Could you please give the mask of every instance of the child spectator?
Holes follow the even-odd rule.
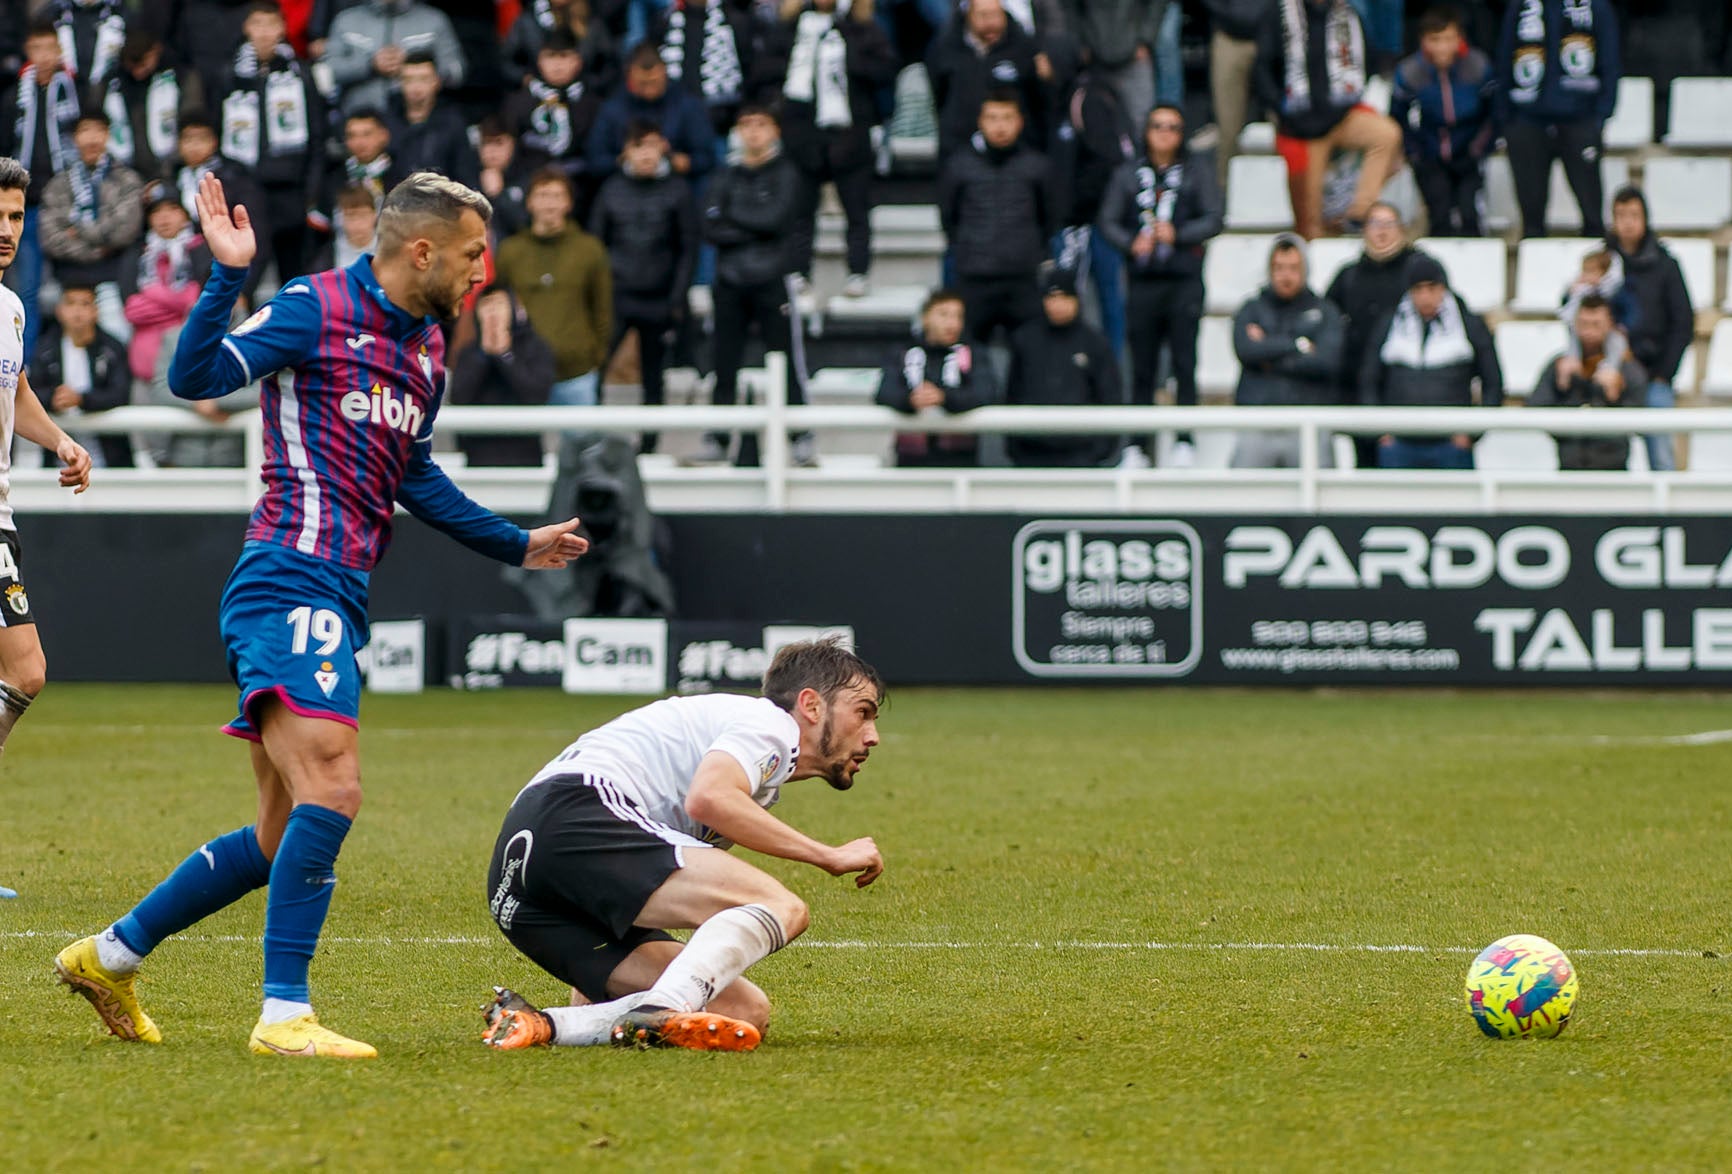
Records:
[[[214,174],[221,182],[230,206],[245,205],[252,220],[255,236],[262,241],[272,239],[265,199],[248,174],[221,158],[217,152],[218,140],[216,123],[204,111],[188,111],[181,117],[177,145],[177,161],[169,170],[166,181],[196,225],[198,216],[195,198],[200,181],[205,174]],[[268,250],[260,249],[250,268],[240,301],[244,309],[250,306],[269,255]]]
[[[316,203],[325,163],[326,106],[306,66],[295,56],[286,39],[286,22],[276,0],[251,0],[243,26],[245,39],[235,52],[221,106],[223,157],[248,169],[262,190],[271,234],[261,242],[275,259],[280,284],[309,271],[308,213]]]
[[[497,114],[488,114],[478,124],[480,169],[478,188],[493,204],[493,215],[489,228],[494,246],[527,226],[528,216],[524,204],[528,181],[533,171],[518,148],[518,141],[504,118]]]
[[[67,58],[66,65],[87,91],[104,85],[116,65],[127,34],[126,5],[122,0],[49,0],[36,10],[42,17],[51,21]]]
[[[1564,355],[1579,362],[1581,355],[1577,339],[1576,324],[1580,308],[1587,297],[1596,296],[1605,302],[1612,315],[1613,327],[1606,335],[1603,346],[1604,358],[1611,367],[1621,367],[1629,354],[1629,332],[1636,328],[1639,310],[1626,285],[1622,258],[1610,248],[1602,248],[1586,255],[1582,260],[1581,269],[1566,291],[1564,302],[1558,317],[1569,328],[1570,334]]]
[[[126,318],[133,330],[128,350],[129,367],[134,378],[148,382],[153,378],[164,337],[183,324],[210,273],[211,255],[172,191],[160,182],[147,189],[144,202],[148,228],[141,251],[127,253],[118,278]]]
[[[335,207],[336,230],[327,244],[315,255],[313,271],[347,267],[374,248],[378,206],[370,189],[359,184],[343,187],[338,194]]]
[[[181,111],[202,108],[206,105],[203,81],[193,68],[165,63],[161,39],[154,33],[143,30],[129,32],[120,51],[119,68],[111,73],[105,88],[104,107],[112,121],[111,153],[146,179],[156,179],[175,154]]]
[[[533,0],[525,5],[510,29],[501,50],[502,63],[509,83],[514,86],[536,75],[537,57],[547,38],[557,32],[568,34],[583,57],[589,81],[600,92],[610,91],[618,76],[618,61],[613,37],[604,21],[595,17],[587,0]]]
[[[966,309],[960,296],[943,288],[930,295],[923,306],[920,331],[912,345],[891,355],[883,365],[876,403],[923,419],[964,411],[993,402],[997,395],[989,363],[979,363],[972,347],[962,340]],[[898,432],[895,439],[898,467],[971,467],[978,463],[977,436],[964,433],[934,434]]]
[[[1482,236],[1479,205],[1483,182],[1484,161],[1496,139],[1495,104],[1497,81],[1489,56],[1465,42],[1460,14],[1452,8],[1433,8],[1420,21],[1420,51],[1401,62],[1396,71],[1389,115],[1403,128],[1406,154],[1426,203],[1431,236]]]
[[[584,77],[584,59],[571,33],[557,28],[545,37],[536,56],[536,73],[506,101],[503,111],[504,124],[517,136],[517,153],[532,172],[551,165],[575,180],[584,171],[584,149],[601,104]]]
[[[670,170],[667,141],[653,125],[643,121],[630,126],[621,170],[603,183],[591,213],[590,229],[607,251],[613,280],[614,312],[609,362],[628,331],[637,331],[644,404],[663,404],[663,376],[669,339],[685,317],[687,297],[699,248],[697,212],[688,183]],[[645,432],[641,445],[642,452],[655,452],[658,434]]]
[[[122,256],[140,240],[143,218],[141,177],[109,155],[109,117],[95,104],[80,115],[74,130],[74,156],[44,189],[41,211],[41,244],[63,286],[85,286],[94,290],[105,334],[124,340],[130,336],[118,284]]]

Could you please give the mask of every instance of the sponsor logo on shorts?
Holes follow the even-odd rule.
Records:
[[[502,929],[509,929],[521,902],[509,893],[516,879],[526,873],[527,864],[533,845],[533,832],[529,829],[523,829],[513,835],[506,845],[500,879],[490,900],[490,913]]]

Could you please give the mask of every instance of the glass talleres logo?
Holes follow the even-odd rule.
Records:
[[[1050,521],[1031,522],[1019,531],[1013,543],[1013,653],[1025,672],[1042,677],[1178,677],[1190,673],[1200,660],[1202,640],[1201,541],[1193,528],[1179,521]]]

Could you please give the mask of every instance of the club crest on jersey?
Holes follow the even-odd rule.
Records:
[[[419,364],[429,383],[433,383],[433,375],[432,360],[426,346],[422,345],[419,349],[418,358]]]
[[[768,783],[776,774],[781,764],[781,756],[776,753],[772,753],[760,763],[760,784]]]
[[[422,408],[406,395],[400,396],[382,385],[375,383],[368,393],[356,390],[344,395],[340,402],[340,410],[344,417],[354,422],[378,424],[413,437],[422,427],[425,416]]]
[[[265,324],[271,316],[271,307],[266,305],[255,312],[231,332],[234,336],[243,336],[252,332]]]
[[[24,331],[23,317],[20,314],[14,313],[13,318],[14,327],[17,338],[21,343]]]
[[[20,584],[14,583],[6,588],[4,594],[7,604],[16,615],[23,616],[29,611],[29,601],[25,590]]]
[[[333,669],[332,662],[325,661],[320,664],[320,669],[314,675],[315,681],[323,693],[327,698],[331,697],[339,681],[339,676]]]

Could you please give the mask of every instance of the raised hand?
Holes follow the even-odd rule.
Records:
[[[256,255],[257,245],[248,212],[243,205],[237,205],[230,211],[220,179],[207,172],[200,180],[195,200],[199,216],[199,230],[215,261],[233,268],[247,268]]]

